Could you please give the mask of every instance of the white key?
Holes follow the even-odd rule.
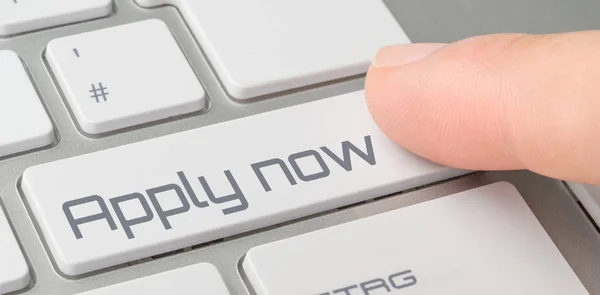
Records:
[[[26,32],[89,20],[106,16],[112,12],[112,0],[45,0],[41,1],[29,0],[5,0],[0,2],[0,37],[18,34]]]
[[[134,144],[29,168],[23,175],[22,187],[61,270],[69,275],[75,275],[267,226],[459,175],[467,172],[436,165],[401,149],[384,135],[370,116],[362,91],[343,95],[150,140]]]
[[[167,26],[160,20],[153,19],[52,40],[48,46],[47,58],[68,101],[83,131],[92,134],[98,134],[201,110],[205,105],[205,92],[188,62]]]
[[[596,224],[600,226],[600,186],[569,182],[567,183],[575,195],[588,212]]]
[[[395,294],[428,295],[432,294],[491,295],[528,295],[533,294],[556,295],[582,295],[588,293],[513,185],[501,182],[416,205],[261,246],[249,250],[243,262],[243,268],[258,295],[356,295]]]
[[[20,59],[16,53],[3,49],[0,53],[0,157],[29,150],[46,146],[52,143],[54,139],[53,126],[27,73]]]
[[[77,294],[78,295],[131,295],[135,294],[154,295],[174,294],[179,295],[195,295],[199,294],[214,295],[231,295],[218,271],[213,265],[206,263],[201,263],[149,276],[118,284],[105,287],[90,291]]]
[[[0,209],[0,294],[4,294],[23,289],[29,284],[30,280],[29,269],[27,264],[5,216],[1,208]]]
[[[230,95],[238,99],[245,99],[341,78],[365,73],[373,57],[381,46],[411,42],[382,0],[304,0],[300,1],[256,0],[135,0],[140,4],[148,7],[166,4],[174,4],[179,8],[201,46],[207,55]]]

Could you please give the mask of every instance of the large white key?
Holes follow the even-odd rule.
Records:
[[[27,73],[20,59],[16,53],[6,50],[0,51],[0,157],[29,150],[46,146],[52,143],[54,139],[53,126]]]
[[[246,99],[341,78],[365,73],[372,58],[380,47],[393,44],[410,43],[408,38],[382,0],[304,0],[300,1],[256,0],[135,0],[140,4],[148,7],[166,4],[174,4],[179,8],[215,69],[230,95],[238,99]]]
[[[109,15],[112,10],[112,0],[45,0],[41,1],[31,0],[5,0],[0,2],[0,37],[18,34],[56,26],[89,20]]]
[[[400,148],[385,136],[372,119],[367,108],[363,91],[343,95],[150,140],[134,144],[29,168],[23,175],[22,187],[59,267],[66,274],[75,275],[267,226],[459,175],[467,172],[436,165]]]
[[[0,209],[0,294],[5,294],[25,288],[29,284],[30,280],[29,269],[27,264],[5,216],[1,208]]]
[[[195,295],[199,294],[214,295],[231,295],[218,271],[213,265],[206,263],[201,263],[141,278],[126,282],[78,294],[76,295],[131,295],[135,294],[154,295],[174,294],[177,295]]]
[[[529,295],[533,294],[556,295],[581,295],[589,294],[514,187],[502,182],[460,193],[450,196],[265,245],[249,250],[243,262],[243,268],[258,295],[349,295],[402,294],[421,295],[440,294],[473,295]]]
[[[600,227],[600,186],[569,182],[568,181],[568,185],[584,207],[588,212],[596,224]]]
[[[98,134],[201,110],[205,107],[205,92],[179,46],[166,25],[160,20],[153,19],[52,40],[48,46],[47,58],[70,105],[83,131],[92,134]]]

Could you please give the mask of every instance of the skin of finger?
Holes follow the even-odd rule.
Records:
[[[365,88],[369,109],[378,124],[387,135],[406,149],[440,164],[459,168],[477,170],[499,170],[528,169],[554,178],[591,183],[600,183],[600,121],[597,116],[600,111],[600,66],[600,32],[591,31],[565,34],[535,36],[519,34],[508,34],[474,37],[451,44],[419,61],[404,66],[384,68],[371,68],[368,73]]]
[[[415,44],[410,44],[410,51],[405,52],[399,56],[397,47],[405,45],[395,45],[381,48],[378,52],[375,59],[373,61],[373,65],[377,67],[386,67],[407,64],[411,62],[419,60],[430,54],[436,50],[440,48],[445,46],[447,44],[433,43],[419,43]]]

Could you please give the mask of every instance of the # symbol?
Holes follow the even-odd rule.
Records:
[[[110,94],[107,92],[107,87],[103,86],[104,85],[100,82],[97,87],[94,83],[91,86],[91,91],[90,89],[91,96],[90,97],[95,99],[97,103],[100,103],[100,100],[107,101],[107,96]]]

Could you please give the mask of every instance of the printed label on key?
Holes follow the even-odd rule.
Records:
[[[133,226],[149,222],[161,222],[165,230],[173,229],[168,218],[180,214],[203,214],[199,212],[189,212],[201,208],[205,208],[210,206],[228,204],[226,207],[221,206],[221,210],[224,215],[232,214],[246,210],[250,205],[244,191],[240,186],[232,170],[225,170],[222,177],[226,178],[229,186],[227,190],[233,193],[217,197],[206,176],[198,176],[188,177],[184,171],[176,172],[178,183],[167,183],[154,187],[107,199],[103,196],[92,195],[68,201],[61,206],[76,238],[80,239],[84,237],[79,226],[88,223],[104,220],[109,226],[110,230],[117,230],[116,221],[120,223],[121,227],[128,239],[134,239]],[[267,193],[273,191],[272,184],[295,186],[302,182],[308,182],[315,181],[332,176],[332,170],[325,161],[325,157],[343,169],[334,169],[335,173],[351,172],[353,168],[353,161],[361,160],[370,165],[376,165],[376,157],[370,136],[365,136],[363,144],[355,144],[350,141],[344,141],[336,148],[323,146],[317,149],[312,149],[294,153],[285,158],[274,158],[247,165],[246,170],[254,174],[254,187],[251,191],[256,191],[255,187],[260,186]],[[99,212],[74,218],[74,212],[80,206],[86,206],[91,203],[98,207]],[[166,209],[159,198],[160,194],[167,194],[171,197],[176,196],[178,207]],[[138,204],[136,209],[143,211],[143,215],[129,218],[123,204],[128,203],[131,209],[131,202]],[[196,192],[189,181],[198,181],[202,188],[202,192]],[[109,204],[115,213],[114,217],[108,210]],[[338,149],[342,151],[337,154]]]
[[[91,84],[91,89],[89,92],[91,93],[91,97],[95,99],[96,103],[100,103],[102,101],[106,102],[107,98],[110,93],[108,92],[108,88],[105,86],[100,82],[99,82],[97,87],[95,84]]]
[[[344,294],[348,295],[357,294],[375,294],[376,292],[389,293],[409,287],[417,285],[417,279],[411,270],[403,270],[405,271],[396,272],[383,277],[373,279],[371,278],[368,280],[347,286],[337,288],[329,292],[320,293],[319,295],[329,295]]]
[[[368,112],[363,92],[359,91],[300,105],[86,155],[33,167],[25,171],[22,184],[24,192],[33,209],[59,267],[66,274],[75,275],[169,251],[175,250],[287,221],[467,173],[463,171],[436,165],[400,148],[379,129]],[[336,116],[331,116],[331,109],[336,109]]]

